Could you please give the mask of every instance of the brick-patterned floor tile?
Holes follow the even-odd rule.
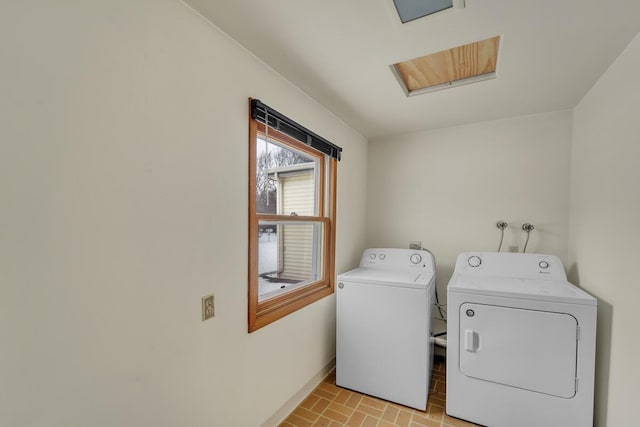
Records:
[[[362,427],[376,427],[378,423],[378,419],[371,416],[367,416],[362,424]]]
[[[308,410],[304,408],[298,407],[295,411],[294,409],[293,415],[295,415],[301,418],[308,420],[312,422],[316,421],[319,417],[319,415]]]
[[[396,424],[402,427],[408,427],[410,424],[413,413],[407,410],[400,410],[396,418]]]
[[[366,405],[377,409],[384,410],[386,406],[386,402],[376,399],[372,398],[368,396],[364,396],[361,402],[361,403]]]
[[[434,393],[430,393],[428,398],[428,402],[431,403],[445,407],[446,405],[446,394],[441,392],[432,392]]]
[[[338,394],[336,398],[334,400],[335,402],[341,404],[345,404],[347,401],[352,395],[351,393],[343,389],[341,389]]]
[[[362,423],[366,417],[366,414],[362,413],[363,412],[356,411],[350,418],[346,424],[349,427],[360,427]]]
[[[319,384],[318,388],[333,394],[336,395],[339,393],[340,389],[336,386],[332,384],[324,382],[323,382]]]
[[[383,412],[381,409],[377,409],[361,403],[362,404],[358,405],[357,410],[373,416],[377,418],[379,418],[382,416]]]
[[[414,423],[420,426],[425,427],[439,427],[441,426],[441,422],[428,418],[417,413],[414,413],[412,419],[412,423]]]
[[[432,377],[433,379],[445,381],[446,379],[444,372],[433,371],[432,373]]]
[[[313,412],[320,414],[324,412],[324,410],[328,407],[331,402],[332,401],[324,398],[322,398],[318,397],[318,400],[310,410]]]
[[[305,419],[301,418],[294,414],[291,414],[285,421],[289,423],[295,427],[311,427],[313,423]]]
[[[443,358],[436,358],[434,361],[427,408],[424,412],[336,386],[335,379],[335,370],[328,374],[313,392],[281,423],[279,427],[414,427],[476,427],[475,424],[447,416],[445,412],[446,402],[446,366]]]
[[[323,381],[324,382],[326,382],[335,385],[336,377],[335,369],[327,375]]]
[[[313,393],[321,397],[331,400],[335,399],[336,395],[335,393],[331,393],[324,390],[317,388],[319,389],[314,390]]]
[[[306,409],[310,409],[317,403],[320,398],[318,396],[311,394],[302,402],[299,406]]]
[[[330,404],[328,408],[334,411],[345,415],[348,417],[352,415],[354,411],[354,409],[345,406],[337,403],[335,401]]]
[[[347,415],[339,413],[331,409],[327,409],[323,414],[323,416],[324,416],[334,421],[335,421],[339,422],[343,424],[347,422],[349,418]]]
[[[427,417],[431,419],[436,420],[441,422],[443,417],[445,413],[445,407],[439,405],[431,404],[433,403],[428,403],[427,410]]]
[[[356,408],[361,401],[363,396],[356,393],[352,393],[351,395],[344,404],[345,406],[353,408]]]
[[[385,410],[383,414],[382,419],[383,420],[390,423],[394,423],[397,415],[399,411],[399,409],[393,406],[389,405]]]
[[[313,425],[313,427],[330,427],[330,426],[332,422],[330,419],[324,417],[320,417]]]

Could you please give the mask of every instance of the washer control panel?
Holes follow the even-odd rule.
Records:
[[[467,252],[459,255],[456,264],[455,270],[460,273],[479,276],[509,277],[527,279],[539,279],[567,281],[564,267],[558,257],[551,255],[501,252]]]
[[[361,258],[360,267],[378,268],[385,269],[399,269],[412,268],[431,271],[435,271],[433,256],[427,251],[423,250],[388,248],[371,248],[365,250]]]
[[[477,255],[473,255],[469,257],[467,261],[470,267],[475,268],[480,267],[482,263],[482,259],[478,256]]]

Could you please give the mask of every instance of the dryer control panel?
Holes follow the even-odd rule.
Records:
[[[387,269],[400,269],[413,268],[418,269],[426,273],[435,271],[434,260],[432,255],[428,251],[422,250],[391,248],[369,248],[364,251],[360,263],[360,267]]]
[[[552,255],[519,253],[495,252],[465,252],[458,256],[455,268],[456,272],[467,275],[479,276],[504,277],[526,279],[539,279],[567,281],[565,270],[559,258]]]

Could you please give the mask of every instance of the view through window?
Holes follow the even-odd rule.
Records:
[[[322,224],[260,220],[258,227],[258,264],[259,302],[297,287],[320,279],[321,249]],[[296,150],[259,137],[257,142],[256,177],[256,209],[257,213],[294,216],[317,216],[318,160]]]
[[[337,160],[257,120],[250,117],[249,239],[249,332],[258,329],[333,292],[334,258],[334,229],[336,174]]]

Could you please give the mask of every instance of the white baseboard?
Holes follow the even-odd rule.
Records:
[[[311,393],[334,368],[337,360],[334,358],[323,368],[316,374],[297,392],[279,409],[266,421],[262,425],[262,427],[277,427],[290,413],[294,411],[299,404]]]

